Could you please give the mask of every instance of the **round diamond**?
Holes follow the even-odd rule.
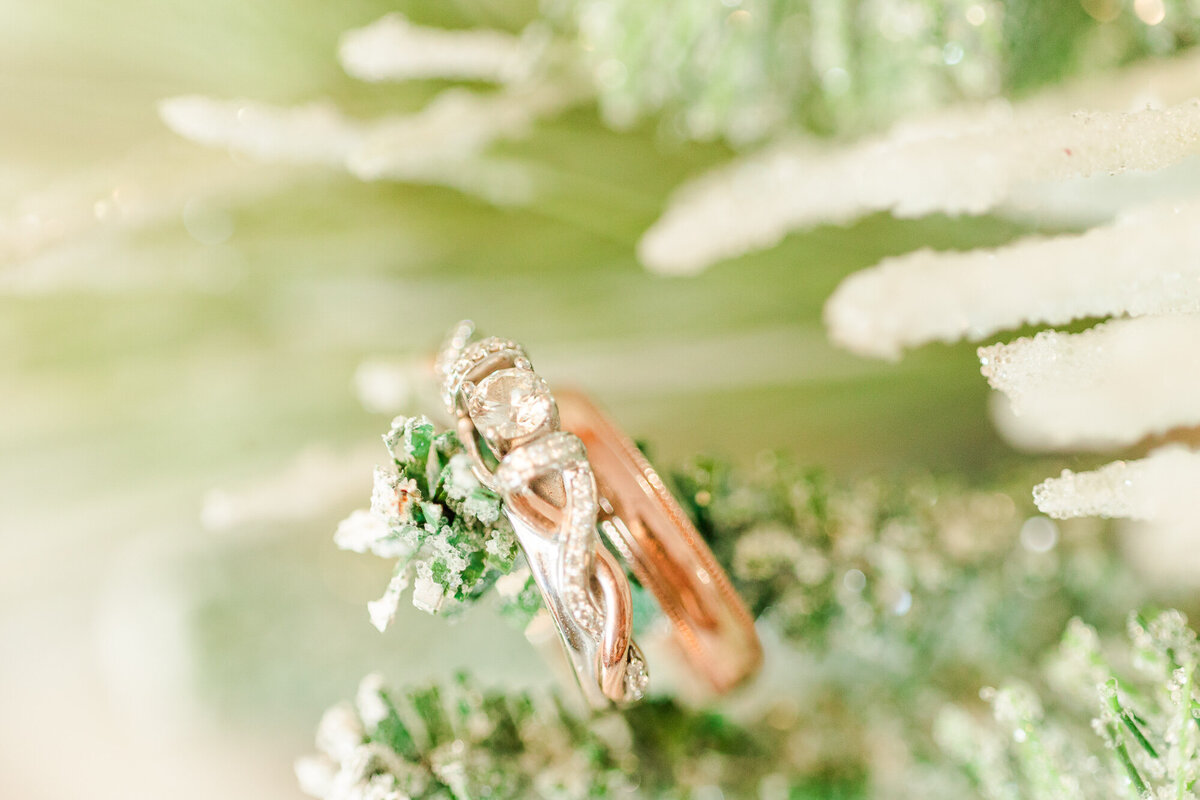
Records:
[[[517,369],[503,369],[489,375],[479,382],[472,400],[472,418],[478,428],[486,433],[487,438],[502,441],[513,441],[542,430],[555,416],[554,402],[546,383],[532,371]]]
[[[644,660],[635,654],[631,653],[629,659],[625,679],[626,701],[634,702],[643,698],[649,683],[649,675]]]

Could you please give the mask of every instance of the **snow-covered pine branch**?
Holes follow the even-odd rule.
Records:
[[[1086,516],[1096,516],[1166,522],[1177,522],[1193,518],[1195,513],[1196,487],[1200,486],[1200,454],[1184,445],[1174,444],[1158,448],[1142,459],[1112,462],[1096,470],[1080,472],[1064,470],[1059,477],[1046,480],[1034,489],[1034,499],[1040,510],[1050,516],[1061,519]]]
[[[822,224],[841,224],[871,212],[886,211],[904,218],[935,214],[982,214],[997,207],[1017,191],[1038,183],[1129,171],[1162,169],[1200,151],[1200,100],[1190,100],[1165,109],[1149,108],[1127,112],[1091,111],[1026,119],[1003,104],[959,118],[918,125],[900,125],[885,135],[847,146],[833,147],[805,142],[782,145],[734,162],[684,186],[639,243],[639,256],[651,270],[669,274],[693,274],[720,260],[775,245],[790,231]]]
[[[847,277],[826,303],[825,318],[830,337],[842,347],[862,355],[897,359],[904,349],[938,341],[977,340],[1024,325],[1060,325],[1082,318],[1200,311],[1200,202],[1156,204],[1128,212],[1113,222],[1082,234],[1026,239],[996,249],[955,252],[920,251],[887,260]]]
[[[168,126],[181,136],[211,147],[221,147],[260,161],[335,167],[364,180],[388,180],[448,186],[499,204],[525,202],[531,190],[529,177],[517,163],[487,156],[485,152],[494,142],[523,137],[537,119],[559,112],[579,99],[579,92],[565,85],[539,84],[486,95],[459,88],[445,90],[420,111],[367,121],[351,120],[327,102],[294,107],[278,107],[247,100],[222,101],[197,95],[170,98],[160,103],[160,114]]]
[[[1034,336],[979,349],[982,371],[992,387],[1008,396],[1015,419],[1011,422],[1024,430],[1022,440],[1036,439],[1049,448],[1118,446],[1134,443],[1148,435],[1164,433],[1176,427],[1200,424],[1200,315],[1174,315],[1115,320],[1075,335],[1046,330]]]
[[[398,13],[391,13],[365,27],[348,31],[342,36],[339,46],[339,58],[346,73],[363,80],[373,81],[423,79],[434,78],[504,82],[514,77],[528,59],[520,38],[502,31],[484,29],[450,30],[417,25]]]

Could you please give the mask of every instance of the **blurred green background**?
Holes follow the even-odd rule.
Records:
[[[352,379],[364,358],[411,358],[430,352],[452,321],[471,316],[484,330],[523,341],[550,383],[584,385],[665,464],[706,452],[745,460],[770,447],[844,474],[929,470],[985,477],[1015,461],[985,418],[986,392],[970,346],[929,348],[896,365],[864,361],[830,348],[819,320],[824,299],[846,274],[915,247],[964,248],[1003,242],[1027,230],[994,218],[899,221],[884,215],[792,236],[780,246],[681,280],[650,275],[635,261],[635,243],[680,181],[730,157],[726,147],[665,141],[651,126],[618,135],[586,107],[558,117],[502,151],[536,164],[537,198],[528,208],[497,209],[447,189],[357,181],[331,171],[262,167],[177,141],[156,117],[156,101],[187,92],[289,103],[329,97],[354,116],[418,108],[440,84],[366,85],[344,76],[335,58],[338,35],[398,7],[425,23],[518,28],[531,10],[512,3],[84,2],[0,3],[0,484],[0,796],[17,798],[296,797],[290,759],[306,749],[318,714],[372,669],[397,678],[441,675],[486,653],[497,680],[538,683],[547,677],[521,637],[480,610],[453,627],[411,611],[384,637],[369,626],[363,604],[381,591],[387,566],[335,550],[329,539],[338,518],[365,502],[387,415],[362,409]],[[225,182],[202,201],[232,232],[216,245],[198,241],[175,211],[134,227],[104,223],[113,189],[172,194],[210,175]],[[296,468],[317,462],[326,494],[221,531],[200,524],[204,498],[216,488],[237,494]]]

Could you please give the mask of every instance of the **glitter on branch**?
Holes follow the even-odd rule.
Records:
[[[1137,442],[1147,435],[1163,433],[1177,427],[1200,424],[1200,409],[1194,401],[1200,390],[1200,316],[1180,315],[1113,320],[1078,334],[1046,331],[1008,343],[979,348],[981,369],[991,386],[1007,395],[1014,416],[1010,423],[1020,428],[1022,441],[1037,441],[1047,448],[1102,448]]]
[[[962,252],[920,251],[884,261],[845,279],[826,303],[825,318],[830,337],[840,345],[861,355],[897,359],[903,350],[936,341],[979,340],[1004,330],[1032,324],[1058,325],[1082,318],[1200,312],[1200,202],[1155,205],[1127,212],[1111,224],[1077,235],[1025,239],[997,249]]]
[[[1158,613],[1130,615],[1127,641],[1107,647],[1095,630],[1077,619],[1069,623],[1061,645],[1038,688],[1018,679],[980,693],[990,705],[994,720],[983,720],[959,706],[946,706],[938,720],[938,739],[948,756],[974,778],[984,797],[1044,799],[1118,797],[1186,800],[1196,796],[1192,790],[1200,774],[1200,692],[1196,691],[1200,648],[1185,615],[1175,609]]]
[[[382,631],[391,623],[403,592],[412,585],[414,606],[430,613],[452,613],[482,595],[502,575],[511,570],[518,551],[512,530],[500,513],[500,499],[477,482],[453,432],[437,434],[428,419],[397,417],[383,440],[391,456],[391,465],[376,468],[370,509],[357,511],[339,525],[334,540],[341,549],[397,560],[394,572],[383,597],[368,606],[372,623]]]
[[[1064,470],[1060,477],[1046,480],[1034,489],[1034,500],[1040,510],[1052,517],[1062,519],[1074,517],[1091,516],[1172,522],[1185,521],[1194,516],[1196,487],[1200,485],[1200,454],[1184,445],[1174,444],[1158,448],[1143,459],[1113,462],[1095,470],[1082,472]]]
[[[300,759],[294,766],[303,792],[324,800],[464,800],[483,797],[576,800],[649,796],[669,798],[702,797],[721,787],[740,796],[756,796],[794,778],[785,739],[767,725],[742,726],[723,715],[703,709],[690,709],[671,701],[652,701],[623,713],[610,711],[583,718],[552,693],[485,689],[463,676],[439,684],[393,690],[377,675],[370,675],[361,683],[354,703],[337,704],[324,715],[317,733],[317,753]]]
[[[902,218],[936,214],[982,214],[997,207],[1018,190],[1038,183],[1135,170],[1151,171],[1164,168],[1200,151],[1200,99],[1163,109],[1149,108],[1131,112],[1096,111],[1028,118],[1002,107],[953,120],[897,127],[886,135],[843,147],[820,146],[809,142],[779,146],[734,162],[683,186],[639,243],[639,257],[653,271],[670,274],[693,274],[720,260],[775,245],[791,231],[823,224],[843,224],[870,212],[887,211]]]

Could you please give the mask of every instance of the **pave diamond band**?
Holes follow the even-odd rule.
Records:
[[[575,435],[561,431],[556,431],[509,453],[501,462],[495,472],[496,485],[504,492],[514,492],[549,472],[562,471],[586,462],[586,453],[582,441]]]

